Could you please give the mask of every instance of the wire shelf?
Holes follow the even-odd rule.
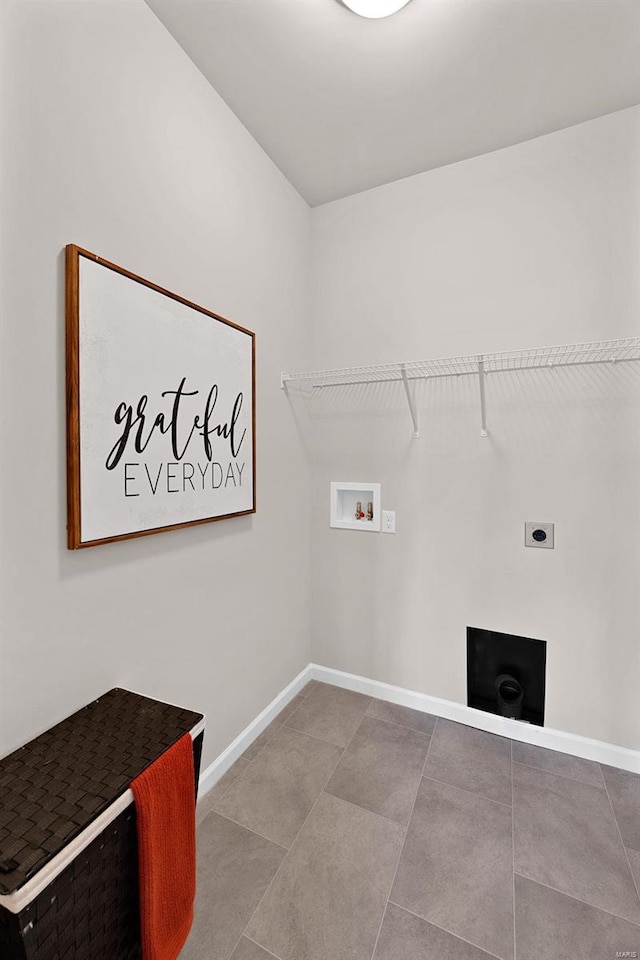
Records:
[[[487,437],[486,414],[485,381],[487,374],[599,364],[613,364],[640,360],[640,336],[628,338],[544,347],[521,350],[417,361],[408,361],[288,374],[284,372],[281,377],[282,388],[295,384],[311,389],[396,382],[403,384],[414,428],[413,437],[419,436],[417,411],[411,382],[447,377],[478,376],[481,414],[481,437]]]
[[[483,364],[485,374],[490,373],[601,363],[613,363],[640,359],[640,337],[572,344],[467,356],[371,365],[298,373],[282,374],[282,385],[298,383],[317,388],[373,383],[403,382],[403,370],[408,380],[424,379],[479,374],[479,361]]]

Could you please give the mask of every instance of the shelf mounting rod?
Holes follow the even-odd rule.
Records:
[[[417,414],[414,399],[412,395],[410,386],[408,381],[405,364],[401,364],[400,369],[413,424],[413,438],[416,439],[420,437]]]
[[[481,429],[480,436],[485,439],[488,435],[486,421],[486,409],[485,386],[485,375],[484,360],[482,354],[478,358],[479,392],[480,390],[481,419]]]

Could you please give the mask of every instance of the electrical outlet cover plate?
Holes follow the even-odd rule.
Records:
[[[525,546],[530,547],[537,547],[549,549],[554,549],[554,523],[550,522],[533,522],[527,521],[525,524]]]

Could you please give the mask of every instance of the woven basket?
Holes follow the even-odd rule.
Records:
[[[135,806],[127,800],[130,782],[187,732],[194,734],[194,761],[197,790],[202,744],[203,716],[116,688],[0,762],[0,957],[4,960],[140,960],[140,944]]]

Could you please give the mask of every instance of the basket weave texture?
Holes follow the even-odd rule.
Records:
[[[0,761],[0,894],[10,894],[22,886],[123,793],[134,779],[178,739],[197,725],[203,715],[115,688]],[[106,960],[120,960],[117,956]]]
[[[17,915],[0,910],[0,955],[5,960],[137,960],[141,959],[135,810],[131,805],[121,814],[27,907]]]

